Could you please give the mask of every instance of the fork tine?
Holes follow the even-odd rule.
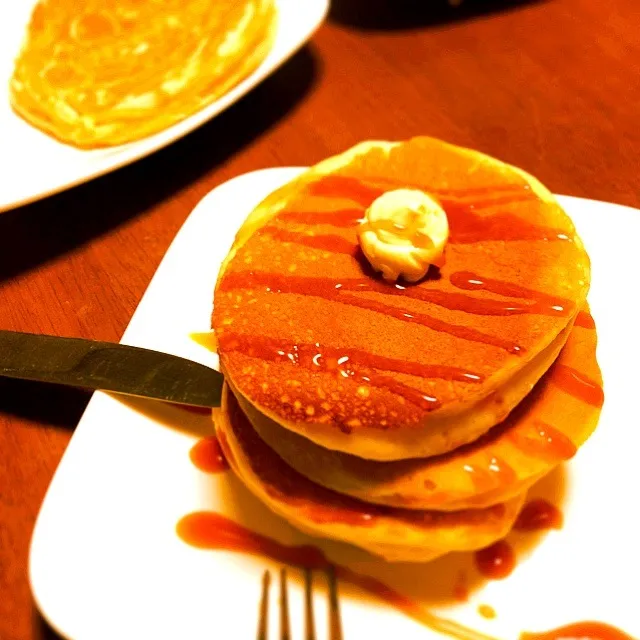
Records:
[[[316,640],[313,607],[313,600],[312,593],[313,581],[311,569],[307,568],[305,570],[305,636],[306,640]]]
[[[288,605],[287,580],[286,570],[281,568],[280,577],[280,632],[281,640],[290,640],[289,614]]]
[[[335,568],[331,566],[327,569],[327,574],[329,586],[329,636],[330,640],[343,640],[338,597],[338,590],[335,572]]]
[[[268,599],[270,583],[270,572],[265,569],[262,580],[262,590],[259,611],[259,618],[257,636],[257,640],[267,640],[268,607]]]

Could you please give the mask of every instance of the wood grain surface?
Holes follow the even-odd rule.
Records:
[[[234,107],[179,142],[127,168],[41,202],[0,215],[0,328],[114,340],[120,337],[171,240],[198,201],[216,185],[245,172],[263,167],[310,164],[368,138],[399,139],[424,133],[487,152],[532,172],[555,192],[640,206],[640,172],[638,164],[640,99],[640,4],[635,0],[541,0],[537,2],[465,0],[460,8],[449,8],[444,0],[335,0],[330,17],[309,45]],[[34,610],[27,579],[28,546],[39,505],[89,397],[86,393],[28,383],[0,381],[0,640],[55,638]]]

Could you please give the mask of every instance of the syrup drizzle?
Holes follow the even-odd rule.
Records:
[[[214,435],[200,440],[190,450],[190,458],[193,464],[200,470],[209,473],[219,473],[225,471],[229,468],[229,464],[225,456],[219,441]]]
[[[447,242],[454,244],[470,244],[493,241],[569,241],[569,237],[563,230],[539,226],[529,222],[513,214],[478,215],[475,209],[467,205],[458,204],[444,207],[449,222],[450,234]],[[266,225],[261,231],[270,233],[278,240],[300,244],[336,253],[355,254],[358,244],[355,234],[356,223],[364,212],[360,212],[359,218],[355,218],[351,212],[321,213],[321,222],[317,223],[349,228],[350,238],[338,235],[322,234],[313,235],[285,230],[274,224]],[[278,218],[284,217],[287,211],[279,213]],[[307,213],[307,218],[311,220],[311,215]]]
[[[495,609],[489,605],[485,604],[480,604],[478,607],[478,613],[484,618],[489,620],[497,618],[497,615]]]
[[[574,306],[572,302],[564,298],[553,296],[526,288],[513,283],[486,277],[467,271],[451,273],[450,280],[456,288],[467,290],[483,290],[507,297],[525,299],[533,302],[527,308],[529,313],[535,313],[553,315],[565,315],[572,310]]]
[[[387,283],[370,277],[335,279],[330,278],[287,275],[252,271],[228,273],[221,283],[219,289],[225,291],[236,289],[261,287],[268,292],[307,295],[326,298],[340,302],[342,292],[372,292],[418,300],[452,310],[457,310],[475,315],[506,316],[533,313],[548,315],[566,315],[566,310],[572,304],[564,299],[561,306],[558,299],[553,299],[553,303],[543,300],[524,303],[518,302],[478,298],[465,294],[443,291],[422,286],[407,286]],[[460,288],[472,288],[458,285],[457,274],[452,274],[452,284]]]
[[[322,224],[340,228],[348,228],[356,226],[364,216],[365,208],[371,202],[359,208],[350,208],[335,210],[312,210],[304,211],[284,209],[274,219],[313,226]],[[483,200],[476,200],[472,203],[465,203],[453,200],[441,199],[440,203],[445,210],[450,209],[458,216],[465,214],[472,215],[477,211],[498,206],[512,204],[532,199],[530,192],[525,194],[518,193],[500,197],[494,197]],[[380,194],[385,191],[381,189]]]
[[[435,187],[419,183],[399,184],[398,180],[385,177],[368,177],[369,182],[384,185],[386,190],[393,188],[414,188],[446,198],[454,198],[458,200],[471,198],[476,202],[478,198],[507,199],[511,201],[515,196],[525,200],[539,200],[538,196],[530,187],[529,183],[491,185],[468,187],[470,186],[450,188]],[[354,177],[350,180],[359,180]]]
[[[195,342],[200,345],[210,350],[215,352],[217,349],[217,341],[215,333],[213,330],[205,332],[197,332],[191,333],[189,337]]]
[[[587,329],[595,329],[595,322],[591,314],[586,311],[582,310],[578,312],[574,325],[580,327]]]
[[[309,545],[292,546],[283,544],[271,538],[252,531],[218,513],[204,511],[187,514],[176,524],[177,535],[188,545],[201,549],[227,551],[255,556],[296,567],[325,571],[333,567],[337,578],[379,599],[432,630],[458,640],[493,640],[490,636],[475,631],[451,620],[434,615],[418,603],[373,577],[362,574],[342,565],[332,565],[324,553],[316,547]],[[634,640],[631,636],[612,626],[599,622],[586,621],[570,624],[557,629],[540,633],[522,633],[519,640],[569,640],[579,638],[583,640]]]
[[[520,640],[630,640],[635,640],[631,636],[620,630],[610,625],[595,621],[585,621],[571,624],[555,629],[548,631],[535,633],[527,632],[520,634]]]
[[[526,349],[515,342],[477,330],[471,327],[446,322],[428,314],[412,311],[367,298],[362,298],[347,294],[342,294],[335,298],[336,302],[380,313],[402,321],[421,325],[442,333],[446,333],[464,340],[495,346],[515,355],[522,355]]]
[[[556,506],[544,499],[534,499],[527,503],[521,511],[513,527],[515,530],[528,531],[535,531],[553,529],[561,529],[563,525],[563,514]]]
[[[473,464],[464,464],[463,469],[468,475],[472,482],[474,487],[478,493],[485,493],[497,487],[508,486],[514,484],[517,480],[517,475],[511,466],[510,466],[503,460],[494,456],[488,462],[488,464],[481,466]]]
[[[314,226],[323,224],[339,228],[343,227],[347,228],[354,227],[364,216],[364,208],[353,208],[351,209],[345,209],[326,211],[306,211],[284,210],[277,215],[274,219],[289,222],[293,222],[305,225]]]
[[[427,378],[435,378],[473,383],[483,382],[484,377],[460,368],[441,365],[431,365],[375,355],[363,350],[321,347],[316,343],[300,343],[294,344],[281,340],[224,332],[222,338],[225,344],[225,348],[231,351],[239,347],[244,342],[248,348],[245,354],[266,359],[289,360],[295,364],[312,369],[320,369],[340,371],[351,366],[362,366]]]
[[[428,410],[436,409],[439,405],[438,399],[406,385],[371,370],[376,369],[396,372],[426,378],[436,378],[473,383],[483,382],[483,376],[458,368],[439,365],[431,365],[380,356],[362,350],[322,347],[317,343],[293,343],[272,338],[234,333],[226,331],[219,336],[220,345],[225,352],[239,351],[250,357],[255,357],[266,361],[287,362],[316,371],[335,371],[337,375],[370,385],[387,389]]]
[[[199,549],[220,550],[243,553],[254,556],[265,557],[276,562],[314,570],[326,570],[333,566],[338,579],[382,600],[389,605],[399,610],[434,631],[448,635],[459,640],[493,640],[488,636],[474,631],[450,620],[436,616],[414,601],[371,576],[364,575],[342,565],[332,565],[321,550],[310,545],[298,546],[285,545],[273,539],[250,530],[217,513],[204,511],[189,514],[183,517],[176,526],[177,535],[186,543]]]
[[[368,207],[377,198],[388,190],[388,188],[369,185],[357,178],[337,175],[333,174],[324,176],[306,187],[310,195],[333,198],[342,198],[350,200],[359,204],[364,207]]]
[[[565,365],[555,364],[551,370],[550,379],[553,383],[565,392],[580,400],[585,403],[598,408],[602,407],[604,400],[604,393],[601,385],[590,379],[579,371],[571,367]]]
[[[573,457],[577,451],[577,447],[564,433],[541,421],[534,421],[525,429],[520,428],[510,430],[508,436],[518,449],[527,455],[533,456],[545,461],[554,462],[567,460]]]
[[[467,204],[457,203],[449,203],[443,207],[447,215],[450,229],[449,241],[453,244],[468,244],[493,241],[503,242],[528,241],[569,241],[570,237],[564,230],[536,225],[516,215],[508,213],[497,213],[489,215],[478,215],[475,208]]]
[[[271,538],[252,531],[218,513],[204,511],[187,514],[178,522],[176,529],[178,536],[187,544],[200,549],[226,551],[250,555],[297,567],[323,571],[333,567],[337,578],[377,598],[434,631],[447,635],[457,640],[493,640],[487,636],[450,620],[435,615],[413,600],[373,577],[361,574],[345,566],[332,564],[321,550],[311,545],[292,546],[283,544]],[[568,640],[578,638],[585,640],[634,640],[631,636],[609,625],[598,622],[578,622],[558,629],[541,633],[522,633],[519,640]]]
[[[444,197],[440,202],[448,217],[450,229],[449,243],[467,244],[484,241],[535,241],[570,240],[570,236],[563,230],[536,225],[518,216],[507,213],[487,215],[478,215],[478,210],[495,206],[502,206],[528,200],[538,200],[537,196],[526,186],[508,186],[508,193],[495,197],[504,188],[498,187],[470,189],[457,191],[458,194],[476,197],[476,202],[462,202]],[[378,197],[387,191],[389,187],[378,187],[366,184],[358,179],[343,176],[329,175],[307,186],[312,195],[334,198],[345,198],[357,203],[366,208]],[[346,209],[341,211],[328,213],[320,212],[317,218],[312,217],[311,213],[306,213],[306,220],[300,216],[300,212],[292,212],[301,221],[314,224],[332,224],[343,227],[354,226],[364,211],[357,212],[353,209]],[[419,187],[437,196],[454,195],[456,191]],[[477,196],[494,194],[493,198],[477,200]],[[287,215],[286,212],[281,212],[278,217]],[[396,184],[390,187],[400,187],[404,185]]]
[[[358,254],[359,246],[355,240],[351,240],[339,235],[323,234],[313,235],[296,232],[281,228],[274,225],[266,225],[257,232],[259,235],[267,234],[277,241],[293,243],[302,245],[332,253],[349,255],[354,257]]]
[[[501,540],[488,547],[475,552],[475,561],[477,569],[484,577],[495,580],[503,579],[509,576],[515,567],[515,555],[511,546],[506,541]]]
[[[321,278],[308,278],[251,272],[228,273],[223,279],[219,287],[220,291],[244,288],[251,289],[258,285],[271,292],[294,293],[316,297],[380,313],[402,321],[422,325],[436,331],[447,333],[465,340],[487,344],[503,349],[510,353],[520,355],[524,353],[524,348],[514,342],[476,330],[470,327],[449,323],[427,314],[415,312],[367,298],[361,298],[342,291],[343,283]],[[372,280],[363,290],[370,285],[372,291],[376,290],[377,284]],[[346,281],[348,287],[354,286],[353,282]],[[415,289],[407,289],[399,293],[405,293]],[[390,287],[390,291],[398,290]]]
[[[468,602],[470,594],[469,589],[467,575],[465,571],[460,571],[457,576],[456,580],[453,586],[452,595],[457,601],[462,602]]]
[[[340,197],[351,200],[367,207],[378,197],[390,189],[407,188],[418,189],[441,197],[458,198],[456,199],[485,197],[492,196],[491,200],[503,201],[507,199],[510,203],[514,197],[523,200],[539,200],[537,196],[530,188],[529,184],[517,184],[456,188],[437,188],[421,184],[401,182],[383,177],[368,177],[366,182],[359,178],[333,174],[323,176],[306,187],[311,195],[336,198]],[[374,183],[382,184],[386,186],[374,186]]]

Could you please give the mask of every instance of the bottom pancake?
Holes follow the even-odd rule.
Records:
[[[478,440],[449,453],[435,457],[386,462],[367,460],[342,452],[326,449],[281,426],[257,410],[244,397],[237,395],[237,400],[261,438],[291,467],[317,484],[368,502],[391,506],[416,509],[455,510],[484,507],[508,500],[526,490],[560,463],[571,457],[595,429],[601,412],[602,394],[597,392],[603,381],[596,359],[596,332],[586,308],[580,315],[556,361],[532,391],[504,421]]]
[[[505,536],[513,525],[524,500],[524,493],[508,501],[481,509],[450,511],[413,510],[370,504],[325,488],[310,481],[284,462],[256,433],[226,384],[223,391],[221,408],[214,415],[218,438],[230,465],[243,482],[261,501],[296,527],[310,534],[353,544],[390,561],[427,561],[453,551],[470,551],[485,547]]]

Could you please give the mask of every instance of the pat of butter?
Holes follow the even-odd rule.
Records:
[[[449,236],[449,226],[446,214],[438,202],[422,191],[413,189],[399,189],[384,193],[374,201],[368,209],[358,228],[358,239],[364,254],[375,270],[381,272],[384,280],[395,281],[401,276],[409,282],[414,282],[424,277],[431,265],[441,266],[444,249]]]

